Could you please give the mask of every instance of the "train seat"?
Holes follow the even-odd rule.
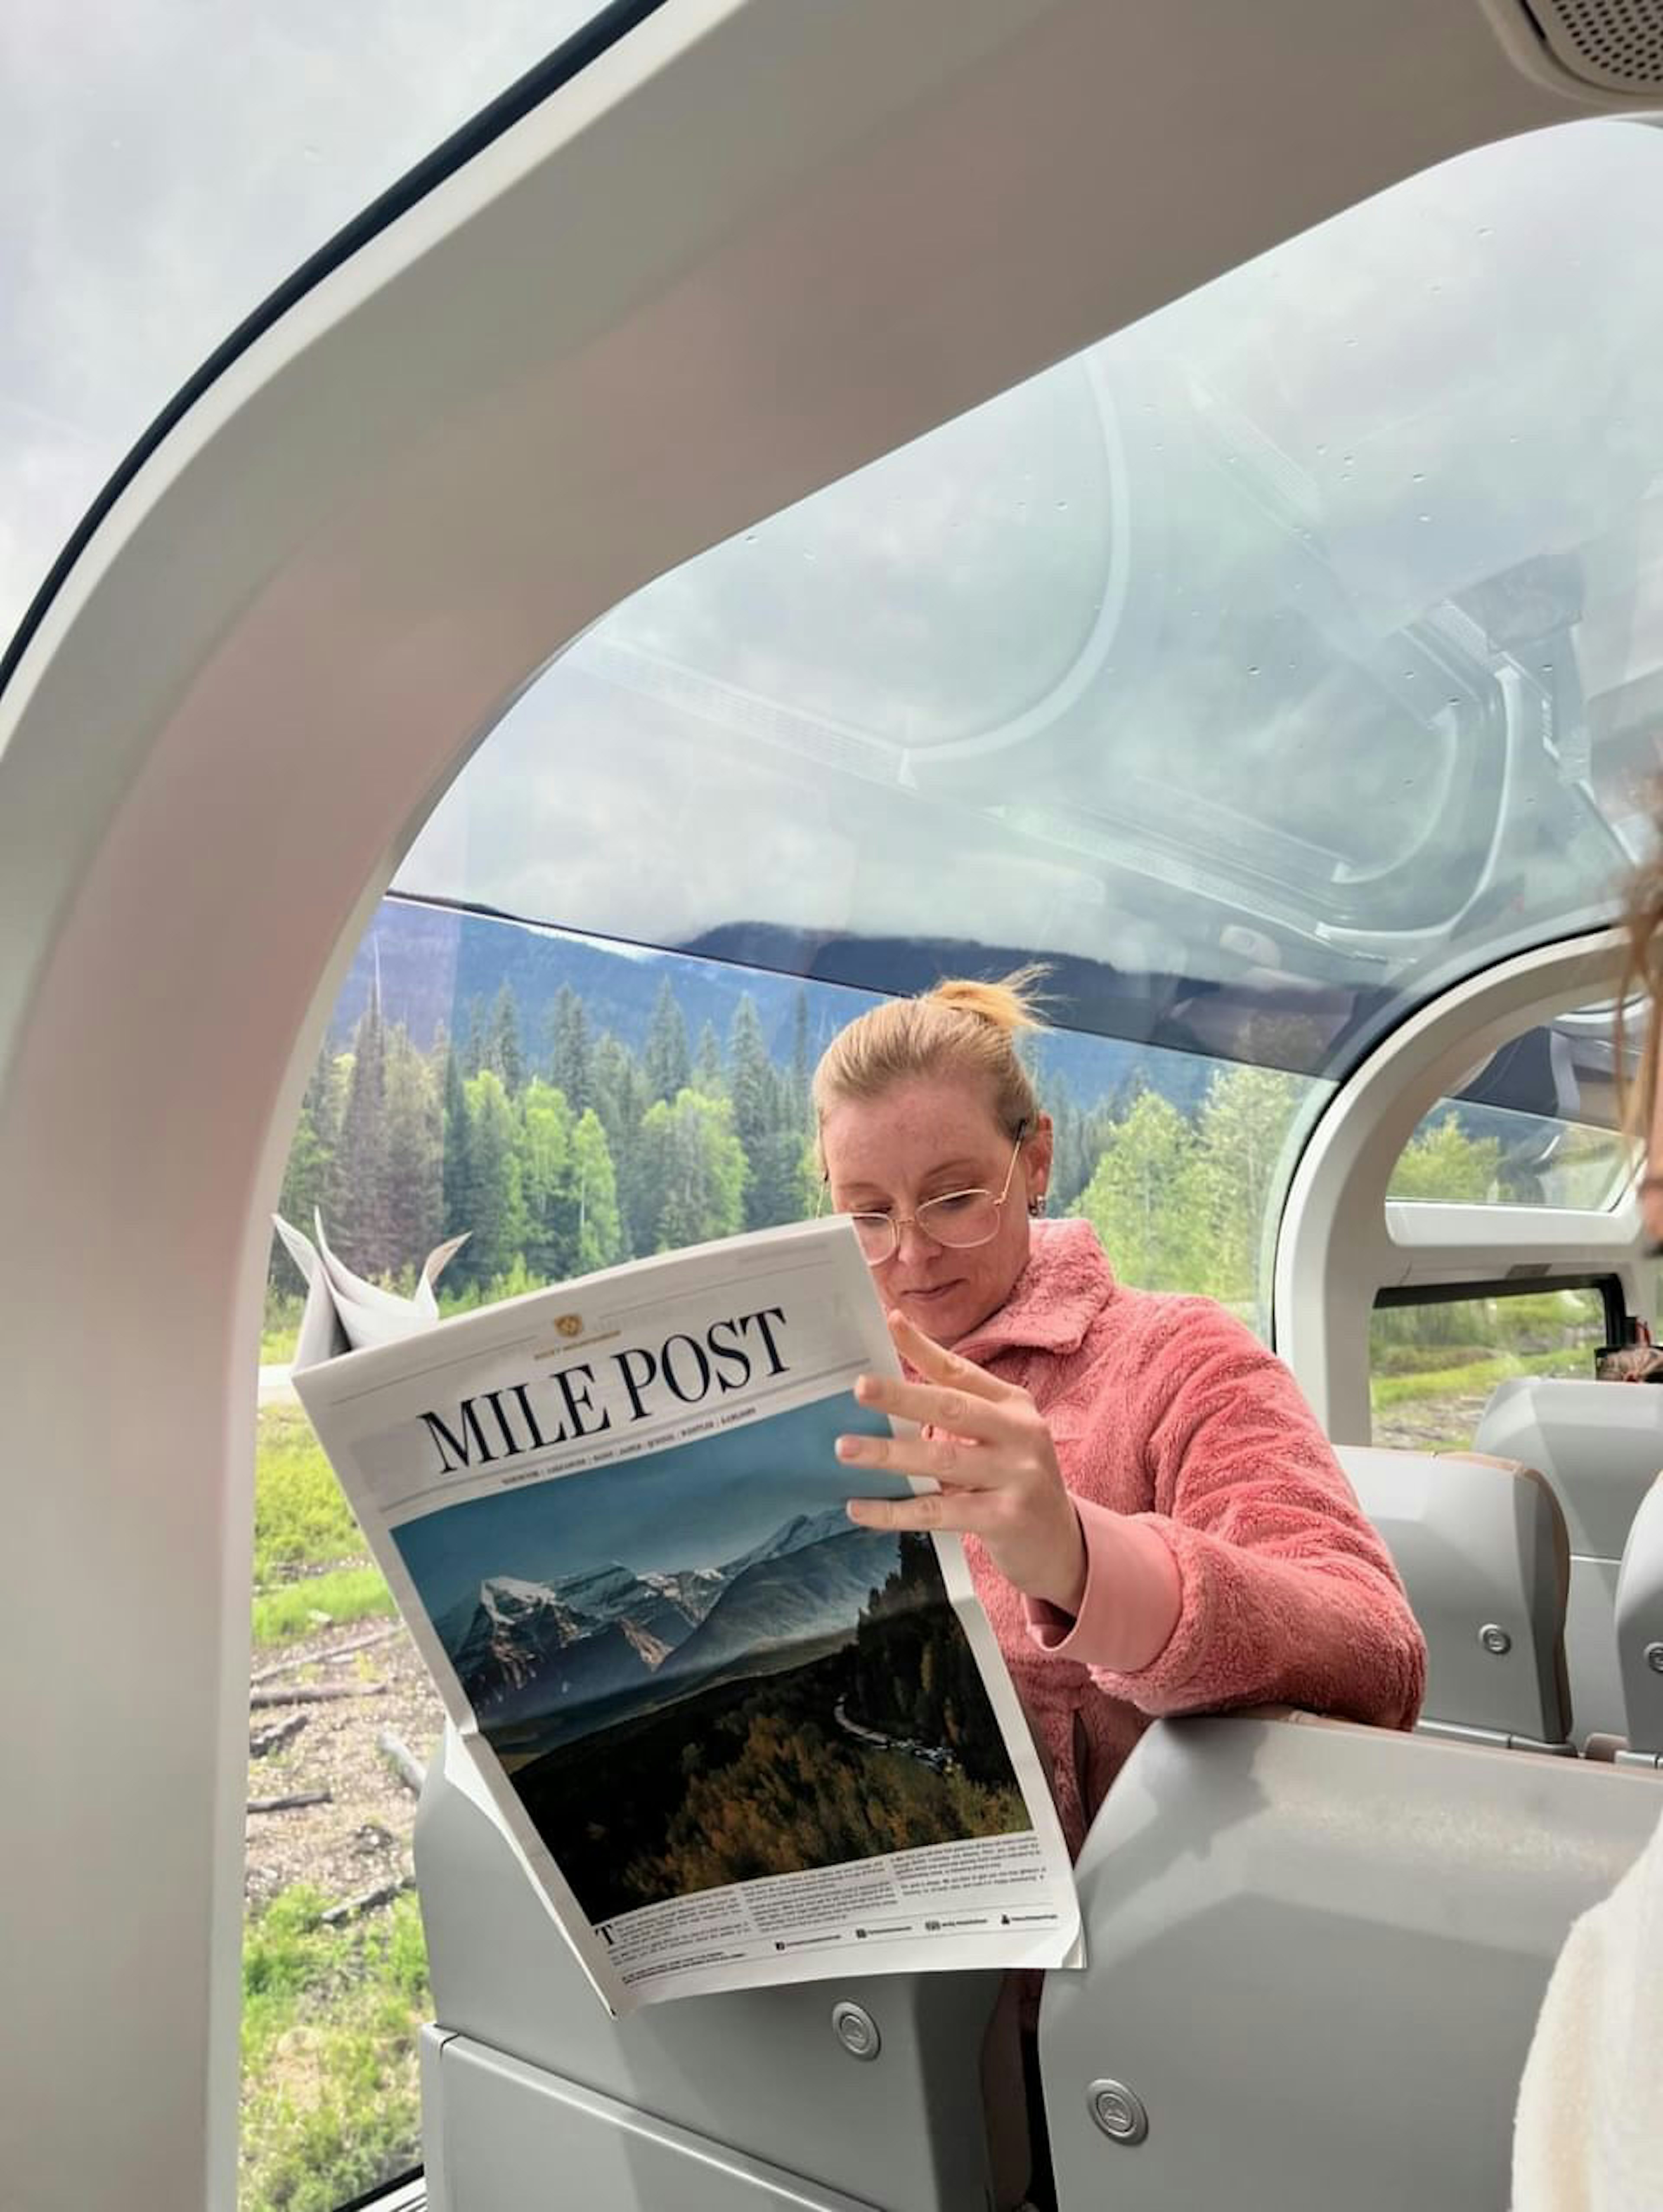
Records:
[[[1573,1726],[1564,1641],[1570,1553],[1563,1515],[1544,1478],[1516,1463],[1344,1445],[1336,1452],[1367,1516],[1387,1545],[1427,1639],[1429,1664],[1422,1728],[1533,1749],[1568,1749]]]
[[[1565,1516],[1572,1555],[1565,1642],[1578,1741],[1596,1734],[1624,1734],[1626,1717],[1615,1629],[1616,1588],[1630,1525],[1663,1462],[1663,1387],[1526,1376],[1509,1378],[1496,1387],[1479,1422],[1473,1449],[1539,1468],[1551,1485]]]
[[[1663,1768],[1663,1478],[1661,1474],[1651,1486],[1636,1512],[1624,1552],[1615,1597],[1616,1641],[1626,1725],[1626,1743],[1618,1756],[1626,1761]]]
[[[1063,2212],[1113,2203],[1118,2211],[1399,2212],[1462,2212],[1507,2203],[1513,2111],[1523,2061],[1551,1967],[1572,1920],[1612,1888],[1655,1827],[1663,1801],[1654,1776],[1571,1759],[1526,1759],[1472,1741],[1396,1734],[1299,1717],[1187,1720],[1149,1730],[1100,1810],[1078,1867],[1090,1962],[1085,1973],[1050,1976],[1040,2023],[1043,2077]]]
[[[1233,1717],[1156,1723],[1139,1742],[1095,1822],[1079,1866],[1089,1965],[1047,1978],[1040,2048],[1062,2212],[1206,2212],[1399,2211],[1454,2212],[1505,2202],[1513,2099],[1537,2008],[1570,1921],[1616,1884],[1663,1808],[1655,1775],[1569,1759],[1523,1759],[1485,1742],[1406,1735],[1292,1717]],[[513,2212],[557,2195],[591,2211],[978,2212],[992,2203],[979,2061],[998,1978],[970,1973],[840,1979],[652,2008],[622,2023],[609,2020],[554,1929],[453,1739],[430,1766],[416,1844],[437,2017],[423,2048],[424,2136],[433,2212]],[[877,2030],[875,2055],[857,2058],[837,2039],[834,2008],[859,2004]]]

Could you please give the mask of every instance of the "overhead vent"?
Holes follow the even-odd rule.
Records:
[[[1541,38],[1560,65],[1583,82],[1601,90],[1636,96],[1663,95],[1663,0],[1525,0]]]

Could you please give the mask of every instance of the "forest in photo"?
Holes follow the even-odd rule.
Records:
[[[586,1912],[595,1924],[677,1895],[970,1837],[1019,1832],[1030,1824],[990,1705],[928,1540],[905,1537],[896,1568],[867,1598],[850,1635],[837,1646],[760,1675],[722,1676],[675,1704],[561,1746],[513,1773],[513,1787]]]

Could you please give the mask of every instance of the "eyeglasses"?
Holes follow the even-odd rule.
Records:
[[[901,1230],[909,1225],[917,1227],[932,1241],[946,1249],[966,1249],[986,1244],[997,1235],[1026,1130],[1026,1122],[1019,1125],[1004,1186],[997,1194],[984,1188],[947,1193],[924,1202],[910,1217],[876,1212],[850,1213],[867,1265],[875,1267],[885,1264],[899,1249]]]

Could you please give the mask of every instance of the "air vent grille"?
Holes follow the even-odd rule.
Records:
[[[1663,92],[1663,0],[1529,0],[1530,9],[1551,51],[1565,68],[1584,82],[1608,90],[1639,94]]]

